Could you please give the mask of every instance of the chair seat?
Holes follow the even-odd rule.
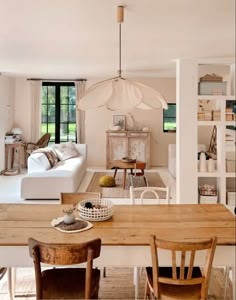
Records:
[[[183,285],[183,286],[171,284],[159,283],[161,298],[159,299],[200,299],[201,297],[201,284],[197,285]],[[172,268],[170,267],[159,267],[159,277],[165,277],[172,278]],[[147,267],[146,269],[148,284],[149,282],[149,286],[153,287],[152,267]],[[201,271],[199,267],[194,267],[193,269],[192,278],[198,278],[202,276],[202,275]],[[177,277],[179,277],[180,268],[175,269],[177,273]],[[188,269],[186,266],[185,271],[185,276],[187,275]]]
[[[42,272],[42,299],[85,299],[85,276],[86,268],[61,268],[59,269],[52,269],[46,270]],[[100,271],[99,269],[92,269],[92,282],[91,295],[91,299],[96,299],[98,298]]]

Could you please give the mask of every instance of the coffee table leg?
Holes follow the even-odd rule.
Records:
[[[117,169],[119,168],[115,168],[114,177],[115,178],[117,173]]]
[[[125,189],[126,183],[126,177],[127,169],[124,169],[123,180],[123,189]]]

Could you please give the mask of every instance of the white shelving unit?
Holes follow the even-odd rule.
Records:
[[[236,126],[236,121],[226,121],[225,118],[227,101],[232,100],[236,101],[235,95],[227,95],[223,96],[213,95],[197,95],[198,102],[202,103],[203,100],[209,100],[217,110],[220,110],[220,121],[197,121],[197,126],[212,126],[212,129],[215,125],[217,129],[216,141],[217,149],[217,157],[216,172],[197,172],[198,184],[208,183],[214,182],[217,188],[218,198],[217,203],[227,204],[227,178],[235,178],[236,176],[235,172],[227,172],[226,166],[226,162],[227,152],[235,152],[235,145],[227,145],[225,140],[226,130],[226,126]],[[235,135],[235,132],[232,133]],[[228,89],[229,91],[232,89]]]
[[[177,105],[176,110],[177,121],[176,144],[176,202],[180,204],[194,203],[198,204],[198,189],[199,181],[205,181],[213,182],[217,185],[218,193],[218,203],[226,204],[226,182],[235,178],[234,172],[226,173],[225,160],[226,154],[234,148],[225,144],[225,129],[226,125],[234,125],[234,121],[225,121],[225,104],[226,100],[235,100],[235,57],[228,58],[186,59],[180,59],[176,60],[176,101]],[[208,172],[200,173],[198,170],[198,161],[196,158],[198,150],[198,133],[206,128],[203,127],[215,126],[217,127],[217,167],[216,171],[212,173]],[[223,76],[223,81],[227,81],[227,92],[225,96],[217,95],[198,95],[198,85],[199,77],[214,73]],[[215,101],[217,106],[216,109],[221,111],[221,117],[219,121],[198,121],[198,99],[207,99]],[[219,68],[224,72],[218,72]]]

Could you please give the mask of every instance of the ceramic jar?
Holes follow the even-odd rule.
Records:
[[[215,170],[215,164],[213,159],[211,157],[208,161],[208,172],[214,172]]]
[[[73,212],[71,213],[65,213],[63,220],[65,224],[73,224],[75,221],[75,216]]]
[[[204,152],[201,152],[200,156],[199,169],[200,172],[207,172],[206,156]]]

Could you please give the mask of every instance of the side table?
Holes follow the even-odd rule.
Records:
[[[114,176],[115,179],[117,172],[118,169],[123,169],[123,189],[125,189],[126,185],[126,179],[127,169],[130,169],[132,175],[134,175],[133,170],[137,168],[141,170],[141,175],[144,176],[144,170],[146,167],[146,163],[144,162],[139,161],[133,162],[125,162],[121,160],[113,160],[111,163],[111,168],[114,169],[115,169]],[[146,177],[145,179],[145,184],[146,182]]]
[[[3,174],[8,175],[15,175],[20,174],[21,168],[21,158],[22,152],[23,150],[23,155],[25,155],[25,143],[21,142],[17,142],[15,143],[9,144],[5,144],[5,169],[3,172]],[[15,151],[17,151],[16,162],[16,169],[14,172],[13,167],[15,155]],[[8,167],[9,161],[9,151],[11,155],[10,168]]]

